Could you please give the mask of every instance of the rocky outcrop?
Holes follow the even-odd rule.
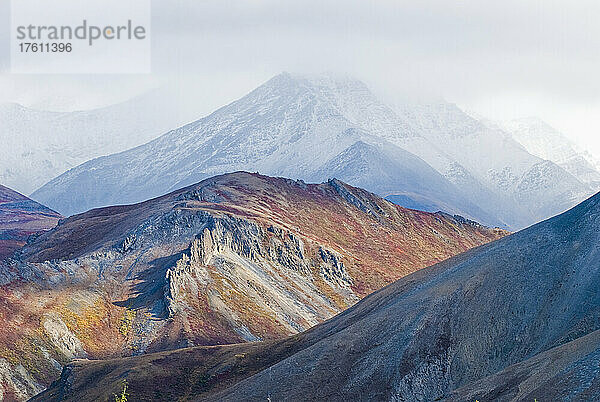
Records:
[[[374,217],[379,217],[382,215],[386,215],[384,210],[372,200],[368,193],[363,190],[354,188],[355,189],[350,189],[346,184],[336,179],[331,179],[326,183],[330,186],[344,199],[364,212]]]
[[[346,271],[340,255],[333,251],[320,247],[319,250],[319,254],[322,261],[320,265],[320,274],[329,284],[349,289],[352,284],[352,279]]]
[[[80,340],[70,331],[66,325],[56,313],[48,313],[42,319],[42,326],[45,332],[52,342],[65,357],[69,359],[86,357],[86,353]]]
[[[7,360],[3,358],[0,358],[0,400],[6,401],[15,400],[25,400],[32,396],[46,389],[43,385],[38,383],[26,369],[20,364],[13,365]]]
[[[225,216],[209,219],[201,233],[197,235],[173,266],[167,270],[165,292],[166,305],[170,317],[187,310],[193,310],[199,294],[209,294],[209,306],[221,314],[226,322],[237,332],[242,332],[245,339],[261,339],[262,335],[249,330],[257,320],[268,319],[292,332],[303,330],[325,318],[338,312],[359,299],[351,290],[352,281],[345,269],[342,255],[312,242],[308,244],[294,233],[273,225],[266,227],[244,219]],[[252,307],[247,302],[239,304],[229,296],[233,293],[249,297]],[[247,316],[248,310],[253,310],[261,317]],[[325,290],[321,277],[330,288]]]

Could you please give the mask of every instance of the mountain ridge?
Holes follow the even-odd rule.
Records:
[[[578,146],[564,135],[540,119],[535,117],[530,117],[501,123],[501,125],[520,143],[531,153],[543,159],[550,160],[562,167],[568,172],[583,182],[589,184],[596,190],[600,189],[600,174],[597,161],[593,160],[592,156],[585,152],[580,151]]]
[[[274,175],[292,177],[314,182],[327,179],[331,175],[316,175],[319,167],[359,140],[385,149],[396,149],[392,145],[355,125],[341,114],[338,107],[305,80],[294,79],[288,74],[280,74],[242,98],[219,109],[208,116],[166,134],[147,144],[119,154],[90,161],[57,178],[34,193],[34,197],[61,209],[66,214],[101,205],[136,202],[203,179],[208,176],[239,170],[252,170]],[[445,193],[438,192],[435,185],[429,192],[435,194],[434,204],[441,204],[446,197],[457,200],[449,212],[458,214],[493,225],[499,223],[468,212],[480,209],[473,204],[455,186],[445,183]],[[411,156],[416,164],[413,168],[413,182],[423,181],[420,176],[432,175],[430,166]],[[63,204],[61,200],[64,194],[68,202]],[[376,182],[369,187],[377,188]]]
[[[0,137],[6,150],[0,163],[0,182],[20,192],[28,195],[45,183],[72,168],[93,158],[122,151],[144,143],[162,134],[174,125],[188,121],[187,112],[181,112],[176,104],[176,100],[163,98],[163,91],[156,89],[123,102],[90,110],[64,111],[49,111],[30,108],[17,103],[0,104]]]

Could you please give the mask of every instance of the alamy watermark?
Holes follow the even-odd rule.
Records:
[[[93,0],[89,1],[73,0],[11,0],[11,71],[15,73],[145,73],[150,72],[151,59],[150,26],[151,19],[150,0]]]

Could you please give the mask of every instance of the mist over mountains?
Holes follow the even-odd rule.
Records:
[[[157,89],[121,103],[97,109],[68,112],[59,112],[31,109],[15,103],[0,104],[0,138],[2,142],[2,156],[0,160],[0,183],[24,194],[29,194],[53,178],[82,163],[94,158],[122,151],[147,142],[175,126],[186,122],[188,115],[181,107],[174,96],[167,91]]]
[[[588,172],[589,180],[558,159],[544,159],[531,153],[510,133],[472,117],[450,103],[407,104],[393,109],[382,103],[361,81],[332,75],[302,76],[283,73],[273,78],[244,97],[199,120],[171,131],[148,143],[129,150],[89,161],[55,178],[32,194],[33,198],[67,215],[102,206],[136,202],[176,189],[213,175],[239,170],[257,171],[266,174],[320,182],[334,176],[407,206],[433,211],[440,210],[461,215],[488,225],[519,229],[566,210],[593,192],[593,173]]]
[[[161,106],[149,97],[95,111],[68,113],[37,112],[11,104],[0,112],[14,138],[12,150],[31,148],[31,152],[3,159],[3,178],[23,186],[56,176],[28,197],[0,185],[0,394],[1,398],[51,400],[101,399],[118,392],[126,378],[135,398],[166,400],[182,399],[233,400],[297,399],[350,400],[508,400],[538,397],[542,389],[555,399],[597,398],[598,324],[598,194],[587,199],[600,186],[598,161],[543,122],[535,119],[493,123],[443,101],[386,105],[361,81],[331,74],[307,76],[282,73],[235,101],[198,120],[167,132],[172,105],[151,117],[147,111]],[[53,129],[66,133],[59,144],[50,133]],[[512,235],[500,228],[526,228]]]
[[[550,160],[558,165],[582,182],[588,184],[595,190],[600,189],[600,174],[598,170],[600,166],[600,161],[556,130],[541,120],[536,118],[525,118],[501,123],[502,127],[513,136],[513,138],[525,147],[530,153],[543,159]]]

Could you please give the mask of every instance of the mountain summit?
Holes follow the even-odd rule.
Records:
[[[34,197],[56,208],[67,215],[100,206],[141,201],[198,181],[213,175],[240,170],[258,171],[266,174],[296,178],[317,182],[327,179],[333,175],[323,167],[359,142],[371,144],[395,163],[390,167],[401,180],[397,183],[388,183],[384,188],[375,175],[359,183],[382,195],[387,193],[416,194],[438,210],[458,214],[493,225],[502,225],[494,217],[474,204],[457,188],[419,158],[389,143],[386,138],[410,138],[393,111],[377,101],[361,82],[348,79],[336,80],[328,76],[308,79],[284,73],[273,78],[244,97],[197,121],[167,133],[152,142],[125,152],[93,160],[65,173],[35,192]],[[361,171],[342,171],[338,168],[335,172],[342,181],[348,175],[361,176]]]
[[[309,182],[320,182],[334,176],[406,205],[458,214],[491,226],[521,228],[567,209],[591,194],[590,188],[555,163],[531,155],[506,132],[490,127],[450,104],[405,105],[394,110],[380,102],[361,81],[329,75],[306,77],[283,73],[273,78],[242,98],[201,119],[165,134],[142,146],[87,162],[52,180],[34,193],[32,197],[67,215],[96,207],[141,201],[193,183],[210,176],[240,170],[258,171],[264,174],[302,179]],[[377,171],[365,161],[366,153],[356,151],[366,145],[370,147],[369,157],[377,166]]]
[[[534,117],[530,117],[511,121],[503,123],[503,127],[521,144],[531,153],[543,159],[553,161],[582,182],[589,184],[592,188],[596,190],[600,189],[600,173],[598,170],[600,163],[592,157],[589,153],[580,150],[577,144],[570,140],[561,133],[543,121]]]

